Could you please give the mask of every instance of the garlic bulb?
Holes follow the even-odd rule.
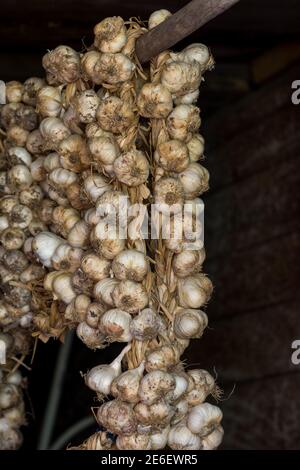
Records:
[[[179,180],[173,178],[167,177],[163,177],[156,183],[154,193],[155,199],[155,203],[157,210],[163,213],[169,214],[170,213],[176,213],[182,210],[184,200],[183,195],[183,187]]]
[[[222,442],[224,433],[222,426],[218,426],[214,431],[203,438],[202,439],[203,446],[203,450],[214,450],[218,448]]]
[[[30,154],[25,148],[16,146],[14,147],[10,147],[8,150],[8,156],[11,164],[14,165],[23,164],[30,168],[32,162],[32,158]]]
[[[21,83],[17,81],[11,81],[6,83],[6,98],[8,102],[13,103],[17,103],[21,101],[22,101],[23,87],[22,83]]]
[[[167,444],[168,440],[169,430],[170,432],[170,426],[166,426],[165,428],[161,429],[158,430],[150,434],[151,450],[155,450],[164,449]]]
[[[68,242],[71,246],[79,248],[85,248],[89,241],[90,229],[89,225],[83,220],[80,220],[73,226],[68,235]]]
[[[63,273],[53,279],[53,283],[52,286],[53,292],[56,297],[57,298],[67,304],[68,304],[76,297],[76,293],[73,288],[71,278],[71,274],[67,273]]]
[[[183,279],[179,279],[178,286],[178,294],[179,298],[180,306],[186,308],[193,308],[197,309],[206,304],[210,298],[212,291],[212,285],[210,280],[203,274],[197,274],[199,275],[190,276]]]
[[[95,37],[94,44],[97,49],[104,53],[115,53],[120,52],[125,45],[127,41],[127,32],[122,18],[118,16],[106,18],[99,23],[94,27],[94,31]]]
[[[26,144],[29,133],[30,132],[16,125],[13,125],[8,129],[7,134],[7,141],[11,143],[13,145],[24,147]]]
[[[93,137],[89,139],[88,143],[90,152],[91,152],[93,161],[100,170],[102,165],[112,165],[120,153],[120,151],[117,143],[112,134],[111,136],[105,136]]]
[[[165,65],[162,71],[161,78],[161,83],[170,91],[172,95],[179,96],[195,91],[200,86],[201,80],[201,68],[199,63],[195,61],[191,63],[172,61]]]
[[[138,422],[144,425],[151,425],[151,429],[156,429],[163,428],[170,424],[174,411],[171,405],[167,403],[164,399],[162,399],[150,405],[143,403],[138,403],[134,408],[135,415]]]
[[[193,369],[188,371],[188,375],[192,378],[193,384],[193,388],[187,393],[186,398],[187,401],[190,406],[194,406],[203,403],[206,399],[209,394],[213,393],[216,388],[215,380],[208,372],[202,369]]]
[[[136,422],[133,409],[131,405],[125,402],[118,400],[113,400],[103,404],[98,410],[97,415],[97,419],[99,423],[106,428],[111,432],[116,434],[120,434],[129,435],[135,432],[136,428]]]
[[[91,162],[89,152],[85,140],[79,135],[74,135],[74,134],[68,137],[67,137],[60,142],[58,147],[58,151],[60,158],[61,166],[66,169],[76,173],[81,173],[85,169],[89,167]]]
[[[50,232],[42,232],[35,237],[33,241],[32,246],[33,251],[39,259],[42,264],[47,267],[51,267],[52,258],[57,248],[60,244],[65,243],[63,239]]]
[[[126,311],[130,313],[136,313],[140,310],[144,309],[148,303],[148,295],[145,289],[141,284],[134,281],[129,280],[125,280],[117,284],[113,291],[112,296],[114,303],[118,308]]]
[[[180,57],[186,62],[192,62],[197,61],[200,65],[202,73],[208,69],[212,69],[214,66],[214,61],[210,52],[208,48],[203,44],[199,43],[195,43],[188,46],[181,52]]]
[[[23,88],[24,86],[23,90],[22,101],[26,104],[32,106],[36,106],[36,102],[37,94],[41,88],[45,87],[46,86],[46,82],[43,78],[33,77],[32,77],[24,81]]]
[[[102,333],[106,336],[109,341],[126,342],[131,341],[132,337],[130,331],[130,326],[131,318],[130,314],[123,310],[119,309],[112,309],[107,311],[100,317],[99,327]]]
[[[169,140],[158,145],[157,149],[154,156],[156,161],[161,167],[167,171],[179,173],[186,169],[189,164],[189,155],[187,146],[182,142],[178,140]]]
[[[180,104],[174,108],[174,109],[169,115],[167,119],[167,127],[169,134],[172,139],[177,139],[181,141],[189,141],[194,133],[199,129],[201,122],[199,110],[196,106],[184,104]]]
[[[149,352],[146,356],[146,363],[145,367],[148,372],[159,369],[162,370],[167,370],[173,366],[178,363],[180,356],[175,346],[165,344]]]
[[[173,417],[170,424],[175,425],[179,423],[182,422],[182,421],[188,413],[189,407],[189,405],[186,399],[184,398],[182,398],[174,404],[175,412]]]
[[[188,380],[182,373],[182,375],[174,373],[173,376],[175,380],[175,386],[174,390],[170,392],[166,395],[166,399],[170,401],[171,402],[175,402],[185,394],[188,389],[189,383],[188,384]]]
[[[85,378],[85,382],[90,389],[104,395],[109,395],[110,393],[112,381],[121,375],[121,363],[124,356],[129,350],[131,346],[126,346],[116,358],[109,365],[105,364],[105,365],[101,364],[101,365],[95,367],[88,372]]]
[[[186,309],[182,310],[175,315],[173,327],[175,335],[179,338],[184,339],[197,338],[201,337],[208,323],[207,315],[200,310]]]
[[[67,270],[73,273],[80,265],[83,252],[80,248],[74,248],[66,243],[64,244],[60,244],[56,249],[52,257],[51,256],[52,265],[55,269],[60,270]]]
[[[114,170],[118,180],[123,183],[129,186],[133,187],[138,186],[146,181],[149,175],[149,164],[145,154],[141,151],[133,149],[125,153],[124,153],[114,161]]]
[[[203,136],[200,134],[194,134],[187,144],[188,149],[189,153],[189,157],[191,162],[196,162],[203,156],[204,150],[204,144],[205,142]]]
[[[104,130],[109,131],[116,134],[124,133],[133,123],[135,119],[134,111],[130,105],[119,98],[115,96],[111,96],[104,99],[100,104],[97,111],[97,119],[100,125]]]
[[[30,171],[27,167],[27,166],[20,164],[16,164],[18,165],[15,165],[9,170],[8,175],[9,183],[15,188],[20,190],[28,188],[32,183],[32,177]]]
[[[61,93],[59,88],[49,86],[41,88],[37,94],[37,109],[41,116],[46,117],[56,117],[60,115],[62,108],[62,100]]]
[[[123,251],[117,255],[114,259],[112,264],[112,268],[113,272],[117,279],[122,280],[142,281],[146,275],[149,269],[149,265],[146,258],[144,254],[136,250],[129,249]]]
[[[76,96],[72,102],[72,106],[73,106],[79,119],[81,123],[87,124],[95,121],[97,109],[100,103],[100,100],[97,94],[93,89],[88,89],[90,90],[85,90],[80,93]]]
[[[151,449],[151,445],[150,438],[147,434],[143,434],[135,433],[134,434],[126,435],[122,435],[122,434],[118,436],[116,441],[116,445],[119,450],[149,450]]]
[[[70,130],[65,126],[62,120],[56,117],[47,117],[41,121],[39,129],[47,147],[51,149],[55,149],[55,148],[60,142],[71,134]]]
[[[199,436],[194,434],[183,424],[178,424],[173,427],[172,426],[168,436],[168,444],[171,449],[176,450],[202,450],[202,442]]]
[[[39,129],[36,129],[29,133],[29,134],[26,141],[26,148],[31,154],[36,155],[43,153],[44,141]]]
[[[175,98],[174,102],[176,105],[183,104],[193,104],[197,102],[199,95],[199,89],[196,89],[196,90],[185,94],[177,97]]]
[[[148,26],[149,30],[153,29],[154,28],[164,21],[169,17],[172,15],[171,12],[165,9],[159,9],[161,10],[154,11],[150,16],[148,22]]]
[[[89,198],[94,202],[96,202],[99,197],[103,195],[106,191],[110,191],[111,187],[107,181],[104,177],[98,174],[94,174],[96,175],[91,175],[87,177],[84,181],[84,188]]]
[[[107,260],[98,256],[94,253],[88,253],[82,258],[81,263],[81,267],[85,274],[91,279],[96,282],[97,282],[108,277],[110,272],[110,267],[111,263]]]
[[[162,329],[162,321],[158,315],[150,308],[145,308],[147,309],[142,310],[138,315],[133,318],[130,326],[130,330],[134,338],[140,341],[148,340],[152,339],[156,337],[160,329]]]
[[[25,241],[25,235],[22,229],[17,228],[13,228],[7,227],[1,234],[0,240],[1,242],[3,247],[7,250],[9,250],[20,249],[23,245]]]
[[[111,393],[114,397],[126,402],[133,403],[137,403],[139,400],[138,394],[140,381],[143,375],[144,367],[143,361],[137,368],[126,371],[121,374],[114,379],[111,385]]]
[[[105,338],[100,331],[90,327],[86,322],[82,322],[78,324],[76,331],[77,335],[85,345],[91,349],[102,349],[106,346],[105,343]]]
[[[95,284],[93,293],[95,298],[99,301],[101,302],[101,301],[110,306],[114,306],[114,301],[112,295],[113,292],[115,288],[118,284],[120,282],[116,279],[112,278],[105,278]]]
[[[172,266],[175,273],[177,277],[183,278],[196,273],[200,271],[203,263],[205,259],[205,250],[203,249],[201,250],[187,250],[175,255],[173,259]]]
[[[187,199],[194,199],[197,195],[201,194],[209,189],[209,173],[204,167],[197,163],[191,163],[188,167],[178,175],[184,190],[185,195]]]
[[[44,55],[42,62],[43,66],[47,73],[47,80],[50,85],[65,84],[74,82],[80,78],[80,57],[78,53],[70,47],[62,45],[58,47]]]
[[[148,118],[158,118],[156,119],[166,118],[173,109],[173,105],[172,96],[169,90],[160,84],[146,83],[142,87],[138,97],[137,102],[138,109],[141,115]]]
[[[167,372],[159,370],[155,370],[150,372],[141,379],[139,393],[140,400],[147,405],[151,405],[155,402],[161,398],[163,398],[166,393],[172,391],[175,387],[176,384],[173,376]]]
[[[98,61],[98,72],[102,82],[107,83],[112,85],[116,85],[131,79],[135,70],[135,66],[133,62],[125,54],[119,53],[103,53],[100,57]]]
[[[197,434],[201,437],[204,437],[208,435],[212,432],[219,426],[222,419],[222,411],[217,407],[208,403],[204,403],[196,406],[191,409],[188,415],[187,420],[187,426],[191,432]]]

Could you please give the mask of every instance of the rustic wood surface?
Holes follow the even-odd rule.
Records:
[[[155,28],[142,36],[137,40],[136,47],[137,56],[142,64],[156,56],[161,52],[170,48],[189,35],[203,26],[207,23],[227,10],[240,0],[192,0],[185,6]]]

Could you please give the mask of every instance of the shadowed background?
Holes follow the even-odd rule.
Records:
[[[300,165],[299,161],[300,141],[300,108],[291,104],[291,83],[300,78],[300,6],[298,0],[241,0],[239,4],[195,33],[182,43],[177,45],[178,49],[191,42],[203,42],[211,48],[216,60],[216,69],[207,75],[200,92],[199,104],[203,121],[202,132],[206,140],[206,165],[211,174],[211,189],[205,196],[205,243],[207,254],[205,269],[215,285],[215,292],[207,311],[210,321],[209,327],[201,341],[193,342],[186,355],[187,363],[216,372],[226,400],[221,405],[224,412],[225,437],[223,449],[300,449],[300,419],[300,367],[291,363],[292,341],[300,338],[299,286],[300,224]],[[42,75],[41,58],[46,51],[60,44],[67,44],[79,50],[92,43],[92,26],[106,16],[118,15],[128,18],[134,15],[146,20],[152,11],[164,7],[174,12],[188,2],[176,0],[153,0],[146,4],[136,1],[97,0],[23,1],[2,0],[0,15],[0,80],[22,80],[34,75]],[[121,347],[115,346],[100,352],[89,351],[79,340],[74,339],[62,386],[62,396],[52,439],[56,438],[68,427],[89,414],[94,395],[84,385],[78,370],[85,371],[97,364],[110,362]],[[51,341],[45,345],[38,343],[33,369],[29,376],[28,407],[32,410],[28,417],[24,448],[36,448],[59,348],[58,342]],[[97,427],[92,425],[71,441],[77,443]]]

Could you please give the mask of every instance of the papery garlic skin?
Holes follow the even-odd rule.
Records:
[[[122,280],[130,280],[139,282],[143,280],[147,273],[149,268],[149,264],[144,254],[136,250],[131,249],[125,250],[118,254],[114,259],[112,265],[112,269],[117,279]]]
[[[209,174],[205,167],[195,162],[190,164],[188,167],[179,174],[179,178],[184,190],[185,197],[188,199],[193,199],[209,189]]]
[[[128,370],[124,372],[113,380],[110,391],[113,396],[127,402],[132,403],[137,403],[139,400],[138,394],[140,381],[143,375],[144,369],[144,363],[142,362],[137,368]]]
[[[101,349],[105,348],[106,344],[105,343],[105,338],[102,333],[98,330],[90,327],[86,322],[82,322],[78,324],[76,331],[77,336],[78,336],[85,345],[91,349],[95,350],[96,349]]]
[[[177,97],[194,91],[200,86],[201,80],[201,67],[196,61],[191,63],[172,61],[164,66],[161,77],[161,82],[171,93],[173,95]]]
[[[129,313],[118,308],[116,309],[112,309],[107,311],[102,315],[100,319],[99,328],[103,334],[107,337],[108,341],[127,342],[131,341],[132,337],[130,331],[130,327],[131,317]]]
[[[140,384],[139,395],[141,402],[142,402],[148,405],[152,405],[156,401],[164,397],[165,394],[175,389],[175,380],[173,376],[167,372],[159,370],[155,370],[150,372],[142,378]]]
[[[98,410],[97,415],[97,419],[99,423],[105,427],[111,432],[116,434],[120,434],[129,435],[136,431],[136,422],[133,410],[132,405],[126,403],[119,400],[113,400],[103,404]]]
[[[177,139],[181,141],[187,142],[192,138],[192,134],[196,132],[199,128],[201,124],[200,114],[200,110],[196,106],[185,104],[180,104],[174,108],[174,109],[169,115],[167,119],[167,127],[169,134],[172,139]]]
[[[122,309],[132,314],[144,309],[148,304],[148,295],[145,289],[141,284],[134,281],[128,280],[124,280],[117,284],[113,291],[112,296],[114,303],[119,309]]]
[[[173,109],[173,105],[172,96],[170,92],[167,88],[160,84],[146,83],[141,89],[138,97],[137,102],[138,109],[141,115],[148,118],[166,118]]]
[[[208,324],[208,320],[207,315],[203,312],[199,310],[190,309],[186,309],[179,312],[175,315],[173,328],[175,335],[179,338],[183,339],[200,338]]]
[[[224,430],[222,426],[218,426],[214,431],[203,438],[202,439],[203,446],[203,450],[215,450],[221,445],[223,438],[224,434]]]
[[[150,437],[146,434],[142,434],[136,433],[134,434],[126,435],[122,435],[122,434],[117,437],[116,445],[119,450],[150,450],[151,448],[151,444]]]
[[[62,99],[60,89],[57,87],[53,87],[50,86],[41,88],[37,95],[37,109],[41,116],[46,117],[56,117],[60,115],[62,108]]]
[[[172,450],[202,450],[202,442],[199,436],[194,434],[183,424],[179,424],[171,428],[168,437],[168,444]]]
[[[79,118],[80,122],[87,124],[95,121],[96,115],[97,110],[100,103],[100,100],[97,94],[93,89],[88,89],[90,90],[85,90],[75,97],[72,104]]]
[[[114,169],[117,179],[121,182],[131,187],[135,187],[145,183],[148,178],[149,174],[149,164],[145,154],[141,151],[133,149],[125,153],[124,153],[114,161]]]
[[[127,41],[127,31],[122,18],[117,16],[106,18],[99,23],[94,27],[94,31],[95,37],[94,44],[97,49],[104,53],[115,53],[120,52],[125,45]]]
[[[167,171],[179,173],[183,171],[188,167],[189,163],[189,154],[187,146],[179,140],[169,140],[169,141],[159,144],[155,153],[155,159],[163,169]]]
[[[198,436],[204,437],[208,435],[212,432],[219,426],[223,416],[222,411],[217,407],[208,403],[203,403],[192,408],[189,413],[187,419],[187,425],[190,430],[194,433],[200,435]]]
[[[148,22],[148,26],[149,30],[153,29],[164,21],[169,17],[172,16],[171,12],[168,10],[164,9],[160,9],[153,12],[150,16]]]
[[[70,47],[62,45],[44,55],[42,62],[45,69],[47,73],[47,79],[50,85],[62,84],[75,82],[80,76],[80,58],[78,53]]]
[[[130,105],[119,98],[115,96],[111,96],[104,99],[100,104],[98,108],[96,116],[99,123],[102,128],[106,131],[111,132],[115,134],[121,134],[125,132],[134,123],[135,117],[134,111]]]

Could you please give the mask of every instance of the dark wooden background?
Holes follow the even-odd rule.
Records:
[[[202,340],[193,344],[188,352],[188,362],[216,372],[225,393],[223,402],[225,437],[223,447],[227,449],[300,449],[300,368],[291,364],[291,342],[300,338],[299,280],[300,276],[300,190],[300,108],[291,104],[291,82],[300,78],[300,5],[298,0],[241,0],[239,4],[192,36],[188,41],[202,41],[211,47],[217,62],[216,70],[208,75],[202,88],[199,101],[204,121],[203,130],[207,143],[205,164],[211,173],[211,189],[205,197],[206,211],[205,237],[208,257],[204,268],[214,282],[215,292],[208,309],[210,326]],[[175,11],[188,2],[177,0],[153,0],[149,2],[104,0],[72,1],[2,0],[0,16],[0,80],[23,79],[29,76],[41,74],[41,55],[62,42],[78,49],[91,42],[93,25],[104,17],[117,14],[124,17],[137,16],[145,20],[154,9],[165,8]],[[92,395],[88,393],[78,372],[101,362],[108,362],[117,350],[90,353],[75,339],[70,362],[66,373],[61,405],[55,431],[56,437],[66,428],[89,413]],[[28,394],[32,409],[26,434],[25,447],[34,449],[40,428],[58,348],[58,343],[38,346]],[[88,435],[88,430],[77,439]]]

